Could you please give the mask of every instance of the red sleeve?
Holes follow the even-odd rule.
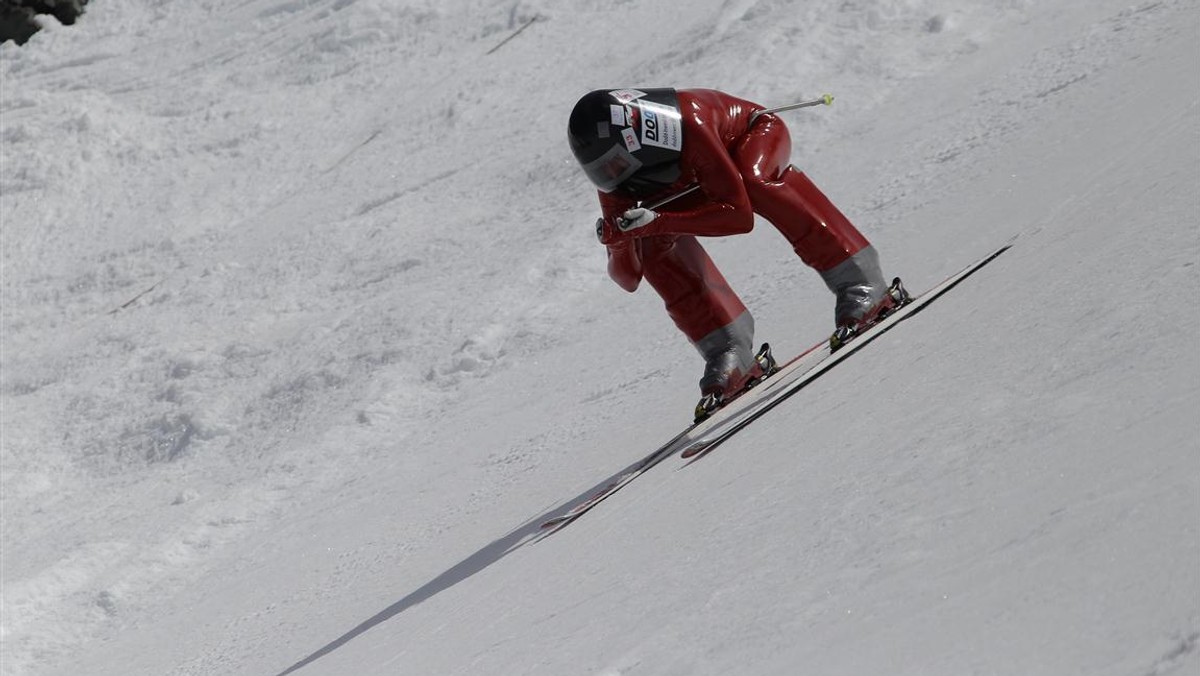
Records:
[[[636,238],[615,236],[620,234],[614,226],[615,219],[637,203],[632,200],[605,193],[598,193],[602,209],[605,233],[600,239],[606,244],[608,257],[608,273],[611,279],[627,292],[635,292],[639,285],[643,274],[640,243]]]
[[[607,246],[608,254],[608,273],[611,279],[623,289],[629,292],[634,292],[638,287],[642,278],[641,244],[638,239],[627,239]]]
[[[667,234],[709,236],[721,236],[746,233],[753,229],[754,215],[741,175],[729,153],[709,126],[688,125],[683,159],[684,174],[693,173],[706,199],[705,203],[693,209],[674,211],[666,204],[655,220],[638,234],[644,236]]]

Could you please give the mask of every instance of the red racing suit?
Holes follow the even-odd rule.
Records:
[[[869,245],[866,239],[805,175],[790,165],[791,141],[786,125],[774,115],[759,115],[751,126],[751,116],[764,107],[716,90],[694,89],[677,91],[682,120],[681,177],[660,196],[675,195],[695,183],[700,190],[665,205],[649,225],[623,233],[614,224],[625,211],[638,205],[635,199],[616,192],[599,194],[603,215],[601,241],[608,247],[608,275],[625,290],[633,292],[644,277],[662,298],[671,317],[680,330],[704,353],[701,343],[745,314],[752,332],[753,325],[745,307],[695,237],[732,235],[751,231],[756,213],[772,223],[787,239],[803,262],[821,273],[832,270]]]

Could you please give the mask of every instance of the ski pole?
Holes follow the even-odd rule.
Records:
[[[696,183],[675,194],[664,197],[648,205],[642,205],[642,207],[653,211],[671,202],[697,191],[701,186]]]
[[[831,105],[834,98],[831,94],[825,94],[818,98],[813,100],[800,102],[772,108],[756,111],[751,115],[749,123],[752,126],[758,117],[765,114],[771,114],[820,105]]]
[[[762,115],[771,114],[820,105],[831,105],[835,98],[830,94],[825,94],[816,99],[756,111],[751,115],[748,126],[752,127],[757,118]],[[656,210],[667,204],[692,193],[700,188],[699,184],[693,184],[678,193],[664,197],[648,205],[640,205],[645,209]]]

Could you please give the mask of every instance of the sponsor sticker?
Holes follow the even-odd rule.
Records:
[[[610,105],[610,114],[611,124],[618,126],[626,126],[626,113],[624,105]]]
[[[664,148],[677,151],[681,150],[682,144],[682,131],[681,116],[678,110],[671,107],[643,101],[640,105],[642,133],[640,142],[644,145]]]
[[[603,122],[597,122],[597,134],[599,139],[605,139],[610,137],[609,125]]]
[[[634,89],[620,89],[612,91],[608,93],[622,103],[628,103],[646,95],[646,93],[642,91]]]
[[[621,129],[621,133],[625,143],[626,148],[631,152],[635,152],[641,149],[641,144],[638,142],[637,135],[633,129],[629,128]]]

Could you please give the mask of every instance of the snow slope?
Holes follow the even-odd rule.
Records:
[[[381,0],[112,1],[94,4],[76,27],[44,30],[24,48],[0,47],[0,263],[2,665],[3,674],[1130,674],[1200,673],[1200,355],[1194,298],[1200,254],[1200,11],[1193,2],[938,2],[933,0],[617,2],[385,2]],[[774,105],[832,90],[834,108],[790,113],[795,159],[876,242],[889,270],[919,290],[1017,233],[1016,247],[983,272],[697,464],[668,461],[563,532],[533,547],[519,545],[546,510],[585,493],[685,424],[700,366],[648,290],[629,296],[607,281],[591,229],[596,207],[562,140],[566,115],[577,96],[597,86],[716,86]],[[706,242],[780,353],[799,351],[828,332],[832,303],[823,287],[764,222],[751,235]]]

